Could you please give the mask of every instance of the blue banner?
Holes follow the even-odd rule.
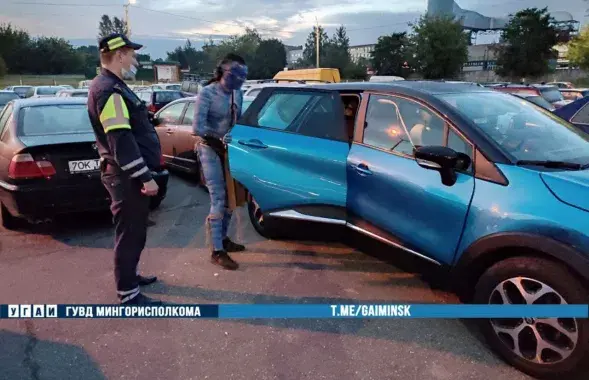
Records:
[[[288,319],[307,318],[311,319],[338,318],[444,318],[450,319],[463,318],[589,318],[589,305],[491,305],[437,304],[270,304],[170,304],[147,306],[124,305],[70,304],[34,304],[17,304],[13,305],[0,305],[0,319],[13,318],[157,318],[209,318],[232,319]]]

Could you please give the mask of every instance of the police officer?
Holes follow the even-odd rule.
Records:
[[[157,281],[157,277],[142,277],[136,269],[145,245],[149,210],[149,196],[157,195],[158,187],[151,175],[151,171],[159,166],[161,151],[159,140],[145,105],[126,84],[124,80],[134,79],[138,65],[135,51],[143,47],[121,34],[114,34],[104,38],[99,42],[100,58],[102,68],[100,74],[92,81],[88,96],[88,111],[96,137],[97,145],[101,158],[101,174],[103,184],[111,196],[111,210],[115,227],[115,276],[118,296],[121,304],[148,304],[161,303],[140,293],[140,287]]]

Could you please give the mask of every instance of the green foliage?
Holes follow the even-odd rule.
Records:
[[[248,79],[266,79],[273,78],[278,71],[282,71],[287,64],[286,53],[286,49],[283,43],[277,39],[267,39],[260,42],[256,50],[254,58],[249,67]]]
[[[581,33],[570,42],[569,45],[567,56],[573,65],[578,66],[584,70],[589,70],[589,26],[585,26],[582,30]]]
[[[126,24],[122,20],[117,17],[110,18],[108,15],[104,14],[101,18],[99,25],[99,29],[98,40],[111,34],[118,33],[122,34],[127,35],[127,28]]]
[[[5,76],[6,75],[8,70],[7,69],[6,63],[5,62],[1,55],[0,58],[0,78]]]
[[[497,64],[496,71],[500,76],[514,78],[532,78],[544,75],[550,71],[549,60],[557,58],[553,48],[558,42],[557,30],[551,25],[552,19],[546,8],[541,9],[533,8],[527,8],[516,13],[511,19],[503,32],[501,44],[496,48],[497,54]]]
[[[326,56],[326,52],[327,54],[329,49],[328,50],[329,39],[324,29],[320,26],[316,27],[313,27],[313,31],[309,34],[305,43],[303,53],[303,62],[307,65],[314,67],[316,66],[317,49],[316,38],[316,33],[318,30],[319,36],[319,43],[320,53],[319,51],[320,59],[320,66],[323,66],[322,61]]]
[[[413,33],[412,40],[415,58],[415,62],[410,62],[414,68],[421,72],[425,79],[447,79],[456,77],[461,72],[463,65],[468,61],[468,37],[463,31],[460,22],[455,20],[450,16],[431,16],[427,15],[421,17],[419,21],[413,26]]]
[[[286,66],[286,48],[279,39],[263,39],[255,29],[247,29],[243,35],[235,35],[216,44],[211,40],[204,44],[201,50],[195,49],[189,40],[184,47],[179,47],[168,53],[168,60],[179,62],[183,68],[190,68],[191,73],[206,76],[212,75],[214,70],[223,57],[229,53],[237,54],[243,57],[249,69],[248,79],[267,79],[272,77]]]
[[[19,73],[25,71],[33,56],[31,54],[31,39],[28,33],[23,30],[13,28],[11,24],[2,24],[0,27],[0,56],[2,56],[9,67],[9,72]]]
[[[341,73],[343,78],[349,80],[358,80],[362,81],[366,80],[367,76],[367,66],[365,61],[360,60],[357,62],[351,62],[345,67]]]
[[[371,60],[374,68],[378,75],[385,75],[406,76],[406,69],[404,69],[404,65],[410,58],[410,54],[409,41],[406,33],[393,33],[392,35],[379,37],[379,38],[371,54]]]
[[[352,63],[350,54],[349,53],[349,39],[347,36],[346,30],[344,26],[340,26],[336,31],[323,50],[324,51],[322,55],[320,50],[321,59],[320,64],[321,67],[336,68],[342,73],[346,71]]]

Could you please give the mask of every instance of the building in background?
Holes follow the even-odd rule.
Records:
[[[349,47],[349,51],[351,58],[353,62],[358,62],[359,58],[364,58],[370,60],[371,58],[371,52],[374,50],[375,44],[366,44],[364,45],[359,45],[351,46]]]
[[[285,47],[287,51],[287,63],[288,67],[292,67],[298,60],[303,58],[303,46],[287,46],[289,45],[285,46]]]

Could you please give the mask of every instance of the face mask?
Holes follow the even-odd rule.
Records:
[[[230,70],[225,71],[223,77],[225,86],[231,90],[237,90],[241,88],[246,79],[247,75],[247,66],[236,64],[234,64]]]
[[[127,80],[131,80],[134,79],[138,70],[136,66],[133,64],[132,63],[130,67],[128,70],[123,68],[121,73],[123,77],[123,79]]]

